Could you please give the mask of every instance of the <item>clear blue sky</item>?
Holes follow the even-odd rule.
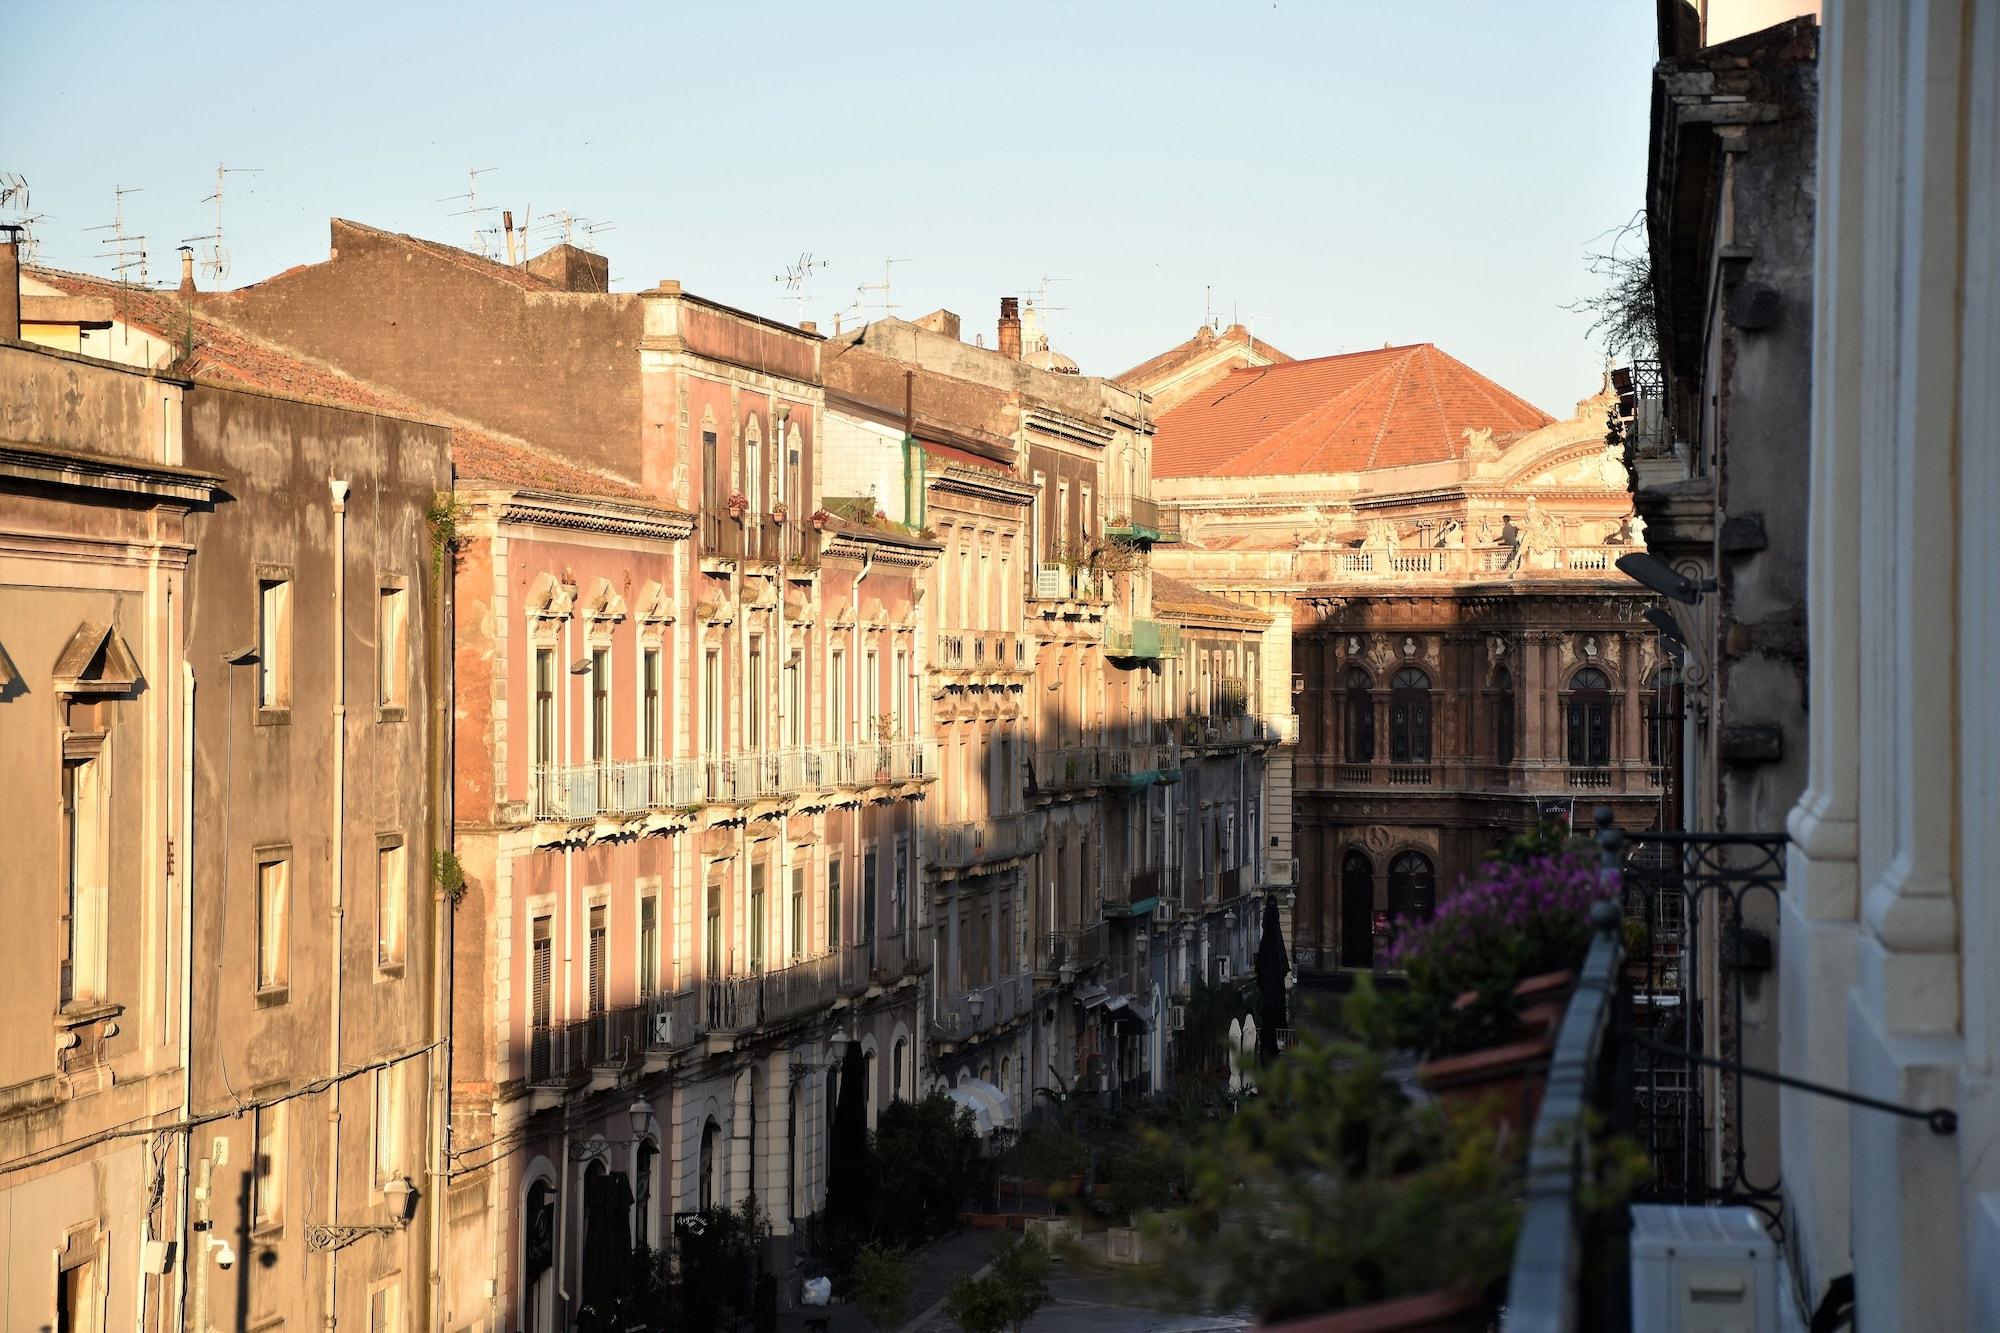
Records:
[[[211,228],[217,162],[263,170],[230,179],[224,223],[235,286],[325,255],[331,215],[469,245],[470,219],[449,217],[471,167],[498,168],[480,179],[480,200],[544,218],[558,209],[615,224],[597,236],[620,290],[675,276],[700,294],[778,317],[799,317],[773,278],[804,249],[824,258],[806,313],[825,327],[895,255],[893,296],[905,316],[946,305],[990,337],[998,299],[1051,276],[1052,340],[1091,373],[1113,374],[1194,332],[1212,286],[1216,307],[1297,357],[1428,339],[1560,416],[1597,385],[1601,357],[1566,304],[1596,288],[1584,262],[1592,240],[1642,205],[1653,6],[1648,0],[1154,3],[712,3],[677,5],[100,3],[12,0],[0,7],[0,166],[29,180],[43,263],[106,272],[98,237],[124,184],[128,230],[147,235],[154,280],[176,277],[175,245]]]

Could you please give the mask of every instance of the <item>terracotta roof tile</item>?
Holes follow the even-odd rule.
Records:
[[[1500,434],[1537,429],[1554,421],[1547,414],[1429,343],[1237,370],[1161,417],[1153,450],[1154,476],[1252,476],[1350,472],[1444,461],[1463,455],[1466,430],[1484,428]]]
[[[1260,626],[1269,624],[1272,616],[1249,605],[1208,592],[1190,583],[1155,573],[1152,578],[1152,602],[1155,613],[1170,618],[1175,615],[1229,618]]]

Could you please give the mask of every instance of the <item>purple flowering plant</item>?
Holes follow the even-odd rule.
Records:
[[[1596,852],[1585,845],[1564,850],[1535,852],[1516,861],[1490,861],[1445,898],[1428,921],[1401,921],[1387,961],[1404,972],[1409,986],[1390,1007],[1395,1043],[1436,1055],[1453,1054],[1505,1041],[1515,1025],[1512,990],[1524,978],[1580,966],[1590,944],[1589,910],[1595,902],[1619,895],[1615,875],[1607,880]]]

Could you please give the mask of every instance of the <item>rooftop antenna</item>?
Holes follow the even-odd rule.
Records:
[[[1204,308],[1203,327],[1212,330],[1216,329],[1216,321],[1213,310],[1212,291],[1212,285],[1204,285]]]
[[[586,248],[590,248],[589,244],[599,232],[615,229],[615,224],[607,221],[592,221],[579,219],[579,228],[583,233]]]
[[[473,251],[483,257],[491,258],[486,237],[495,229],[480,227],[479,216],[497,211],[496,206],[480,206],[477,201],[477,177],[498,168],[468,169],[468,190],[464,194],[445,197],[437,202],[452,202],[462,200],[467,203],[467,208],[450,213],[453,217],[469,216],[473,217]]]
[[[17,173],[9,172],[0,172],[0,208],[12,209],[25,212],[29,206],[29,186],[25,178]]]
[[[797,260],[773,279],[785,288],[787,298],[793,301],[798,309],[798,318],[795,322],[803,321],[810,298],[807,285],[813,271],[827,267],[827,261],[815,259],[810,251],[802,251]]]
[[[219,162],[216,172],[216,185],[213,193],[200,202],[215,204],[216,218],[212,234],[184,238],[183,244],[206,242],[210,243],[209,257],[201,265],[204,276],[216,283],[226,277],[229,267],[229,256],[223,245],[223,227],[222,214],[226,174],[260,174],[262,169],[248,168],[229,168]]]
[[[883,319],[890,316],[900,307],[891,300],[892,267],[895,263],[912,261],[904,258],[884,258],[884,281],[879,284],[864,283],[857,285],[857,306],[868,301],[867,292],[881,292],[879,304]]]
[[[27,180],[17,173],[0,172],[0,208],[18,215],[0,225],[10,227],[15,233],[21,263],[34,264],[38,243],[33,234],[34,225],[45,218],[45,214],[29,212],[30,192]]]
[[[559,210],[545,218],[545,239],[555,243],[570,244],[576,224],[582,221],[566,210]]]
[[[83,229],[89,231],[112,233],[107,242],[110,248],[96,257],[113,259],[112,269],[120,281],[147,285],[146,236],[125,233],[122,206],[124,195],[141,191],[144,187],[126,187],[114,185],[115,208],[113,222]]]

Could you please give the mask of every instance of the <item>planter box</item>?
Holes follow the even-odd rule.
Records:
[[[1267,1333],[1482,1333],[1490,1327],[1484,1300],[1476,1290],[1456,1289],[1402,1297],[1324,1314],[1258,1326]]]
[[[1075,1241],[1079,1234],[1079,1228],[1075,1219],[1067,1217],[1024,1218],[1023,1233],[1025,1238],[1035,1242],[1045,1251],[1058,1256],[1062,1245]]]
[[[1449,1114],[1486,1114],[1525,1144],[1540,1105],[1556,1033],[1575,988],[1577,973],[1568,970],[1526,978],[1513,989],[1521,1028],[1516,1040],[1497,1046],[1423,1062],[1416,1071],[1417,1080],[1436,1097]]]

